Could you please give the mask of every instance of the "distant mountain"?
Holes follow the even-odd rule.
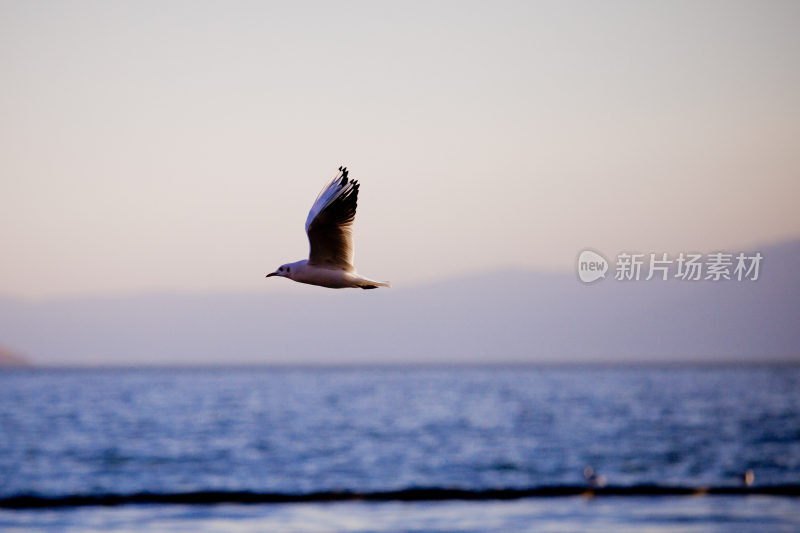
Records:
[[[772,360],[800,361],[800,241],[759,249],[764,256],[758,281],[615,281],[611,271],[607,279],[584,286],[574,273],[496,272],[405,289],[399,279],[394,289],[369,291],[310,289],[287,284],[280,293],[222,294],[156,294],[125,297],[99,297],[27,301],[0,297],[0,339],[33,355],[37,364],[180,364],[405,363],[544,362],[759,361]]]
[[[28,361],[20,355],[13,352],[7,348],[0,346],[0,368],[7,367],[12,367],[25,366],[29,365]]]

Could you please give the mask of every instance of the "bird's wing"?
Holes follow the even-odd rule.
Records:
[[[339,172],[320,193],[310,210],[306,223],[306,229],[310,245],[309,264],[317,266],[341,269],[348,271],[354,271],[353,262],[352,226],[356,211],[359,185],[357,181],[348,179],[348,169],[340,167]]]

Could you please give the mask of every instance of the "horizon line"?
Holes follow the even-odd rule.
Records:
[[[314,369],[335,370],[368,369],[412,369],[427,370],[459,368],[499,368],[541,367],[545,368],[576,367],[620,368],[631,367],[668,368],[683,367],[702,368],[725,367],[749,367],[800,366],[800,354],[781,358],[772,358],[765,360],[739,359],[726,358],[717,360],[643,360],[572,360],[556,361],[552,360],[530,361],[405,361],[369,362],[343,361],[333,362],[317,361],[284,363],[278,362],[270,362],[210,363],[206,362],[186,363],[141,363],[137,364],[123,363],[82,363],[40,364],[32,361],[19,365],[0,365],[0,373],[5,371],[44,370],[68,371],[93,370],[111,371],[120,370],[218,370],[222,369],[296,370]]]

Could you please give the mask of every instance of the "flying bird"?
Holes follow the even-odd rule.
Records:
[[[321,191],[309,212],[305,226],[310,245],[309,260],[302,260],[282,265],[265,277],[280,276],[302,283],[332,288],[352,288],[373,289],[380,287],[390,287],[390,282],[376,281],[359,275],[352,264],[353,258],[352,227],[356,212],[359,183],[348,178],[348,170],[344,167],[339,167],[339,171],[335,176]]]

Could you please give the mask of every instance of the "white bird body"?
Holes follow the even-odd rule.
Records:
[[[380,286],[390,287],[389,283],[377,281],[362,277],[355,272],[350,272],[340,269],[321,267],[309,264],[307,260],[302,260],[282,266],[288,268],[287,273],[284,277],[289,278],[296,282],[332,288],[354,288],[358,287],[366,289],[376,288]]]
[[[359,185],[357,181],[348,179],[348,170],[340,166],[338,173],[319,194],[310,211],[306,221],[306,230],[310,245],[309,259],[281,265],[277,270],[267,275],[267,277],[277,276],[291,279],[297,282],[331,288],[354,288],[371,289],[379,287],[391,287],[388,282],[377,281],[358,275],[353,265],[352,225],[355,217]]]

